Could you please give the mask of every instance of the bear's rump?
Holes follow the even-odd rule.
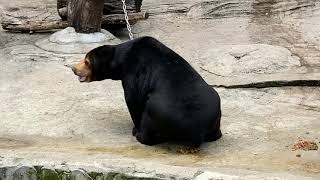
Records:
[[[182,138],[185,137],[193,136],[196,134],[202,134],[207,132],[209,127],[214,125],[217,117],[208,112],[194,111],[187,111],[178,106],[158,103],[147,103],[146,110],[147,116],[148,114],[148,119],[146,119],[154,131],[161,136]]]

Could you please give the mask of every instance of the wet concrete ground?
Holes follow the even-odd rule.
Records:
[[[24,164],[31,165],[43,165],[66,168],[80,168],[101,171],[116,171],[137,175],[168,178],[191,178],[205,171],[221,173],[225,179],[229,177],[251,179],[271,177],[289,179],[319,178],[320,168],[320,151],[292,151],[291,146],[301,140],[309,140],[320,144],[320,89],[318,84],[320,69],[320,4],[316,1],[257,0],[253,1],[211,1],[207,3],[198,0],[164,1],[146,1],[143,7],[152,13],[148,20],[139,22],[132,27],[136,36],[149,35],[156,37],[188,60],[212,86],[221,85],[228,86],[255,83],[261,83],[263,88],[216,88],[221,96],[223,112],[222,124],[223,138],[215,142],[204,144],[198,154],[182,154],[180,145],[166,144],[150,147],[139,144],[131,135],[132,124],[124,102],[123,93],[120,82],[108,81],[86,84],[80,84],[69,70],[63,67],[63,63],[76,61],[83,55],[79,54],[60,54],[41,50],[33,44],[38,40],[50,34],[22,34],[0,31],[0,62],[0,126],[0,165],[4,166]],[[15,5],[26,6],[25,1],[0,1],[1,6]],[[126,41],[126,30],[112,32],[121,39]],[[273,83],[264,82],[290,82],[283,87],[273,87]],[[54,7],[55,1],[46,1],[48,8]],[[312,80],[314,85],[302,86],[305,82]],[[43,1],[34,0],[32,4],[41,5]],[[298,78],[299,84],[289,84]]]

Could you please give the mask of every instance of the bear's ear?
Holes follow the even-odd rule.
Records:
[[[90,60],[90,62],[92,65],[93,66],[98,68],[99,67],[109,68],[106,66],[110,66],[110,64],[108,63],[112,62],[112,61],[114,54],[114,48],[113,46],[105,45],[106,46],[101,46],[97,48],[94,49],[87,54],[87,55]]]
[[[112,61],[112,60],[114,56],[114,48],[115,47],[106,45],[104,46],[103,47],[102,51],[104,56],[107,60],[108,61]]]
[[[107,63],[108,69],[112,70],[113,69],[117,68],[118,66],[117,59],[115,59],[115,50],[113,46],[105,46],[103,50],[104,57]]]

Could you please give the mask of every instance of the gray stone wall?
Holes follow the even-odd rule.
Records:
[[[111,172],[104,173],[100,172],[87,172],[81,169],[69,171],[69,170],[54,169],[37,166],[31,167],[33,166],[15,166],[13,167],[4,167],[0,168],[0,180],[155,180],[155,178],[151,178],[135,177],[126,175],[121,173]]]

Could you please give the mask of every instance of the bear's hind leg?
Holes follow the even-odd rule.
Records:
[[[134,127],[133,127],[132,131],[132,135],[134,136],[138,135],[136,134],[140,132],[139,131],[138,128]]]
[[[142,144],[148,145],[151,146],[159,143],[157,141],[156,142],[152,135],[148,133],[149,132],[144,130],[142,131],[137,133],[136,135],[136,139]]]
[[[199,148],[202,143],[204,138],[203,139],[203,135],[196,135],[191,138],[190,147],[195,148]]]
[[[139,130],[136,134],[136,139],[141,143],[146,145],[150,145],[150,146],[162,143],[167,141],[166,138],[159,136],[155,130],[152,125],[152,121],[149,115],[145,112],[144,111],[143,116],[141,123],[140,132]]]
[[[218,140],[222,135],[220,128],[218,131],[213,131],[215,132],[208,133],[205,135],[205,139],[203,139],[207,142],[210,142]]]
[[[160,137],[161,136],[156,136],[147,129],[144,129],[136,134],[136,138],[140,143],[151,146],[154,145],[162,143],[167,141],[166,138]]]
[[[207,142],[210,142],[218,140],[222,135],[220,128],[221,114],[221,110],[220,110],[218,115],[216,119],[216,123],[214,127],[205,134],[205,139],[203,139]]]

